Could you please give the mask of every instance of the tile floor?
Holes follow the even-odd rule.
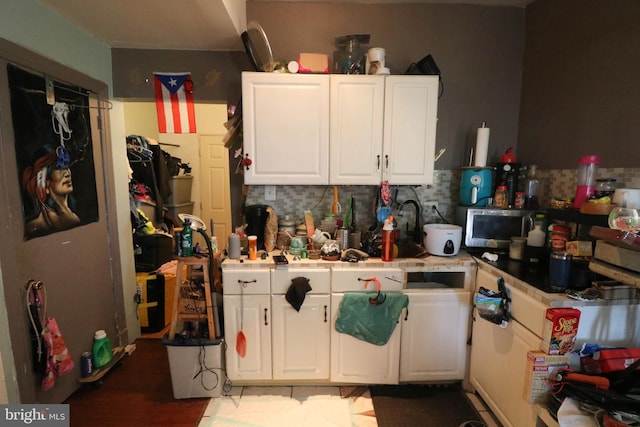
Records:
[[[233,386],[231,391],[218,398],[212,398],[207,407],[198,426],[203,427],[210,425],[213,410],[216,399],[222,399],[229,398],[241,402],[242,398],[259,396],[268,397],[288,397],[299,400],[308,396],[339,396],[353,398],[353,413],[352,417],[355,427],[377,427],[372,399],[367,388],[362,386],[345,386],[341,387],[333,386]],[[502,426],[494,418],[481,399],[468,392],[467,396],[482,418],[487,427],[498,427]],[[267,412],[265,419],[269,417]]]

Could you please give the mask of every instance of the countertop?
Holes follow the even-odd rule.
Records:
[[[476,267],[476,262],[474,258],[464,251],[460,251],[456,256],[445,257],[430,255],[423,258],[397,258],[390,262],[384,262],[379,258],[370,257],[366,260],[357,262],[332,261],[304,259],[297,260],[291,255],[287,253],[287,259],[289,263],[288,268],[401,268],[409,270],[414,270],[425,269],[425,271],[432,269],[436,269],[440,270],[449,268],[472,267]],[[222,269],[261,268],[272,268],[275,266],[272,256],[281,254],[279,250],[271,252],[265,259],[250,260],[244,255],[239,259],[231,259],[227,258],[222,264]]]
[[[598,299],[590,301],[577,300],[569,297],[561,291],[551,288],[549,284],[546,271],[547,265],[544,265],[538,268],[530,266],[521,261],[510,260],[507,254],[498,254],[499,258],[494,262],[481,258],[482,253],[473,252],[473,256],[478,265],[478,269],[484,270],[495,275],[503,277],[506,285],[516,288],[528,294],[549,307],[570,307],[593,306],[626,305],[636,304],[640,303],[639,299],[624,299],[612,300]]]

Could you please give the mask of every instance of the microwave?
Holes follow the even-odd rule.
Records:
[[[512,236],[525,236],[529,230],[533,211],[524,209],[504,209],[457,206],[456,211],[455,223],[463,228],[462,242],[464,247],[471,248],[508,248]]]

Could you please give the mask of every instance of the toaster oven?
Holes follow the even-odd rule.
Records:
[[[504,209],[457,206],[456,211],[455,223],[463,228],[462,242],[464,247],[469,248],[508,248],[512,236],[526,236],[532,222],[531,215],[534,211],[523,209]]]

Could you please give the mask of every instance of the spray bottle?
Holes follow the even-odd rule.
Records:
[[[394,235],[393,220],[393,216],[390,215],[385,219],[382,231],[382,249],[381,260],[387,262],[393,261],[394,249]]]

